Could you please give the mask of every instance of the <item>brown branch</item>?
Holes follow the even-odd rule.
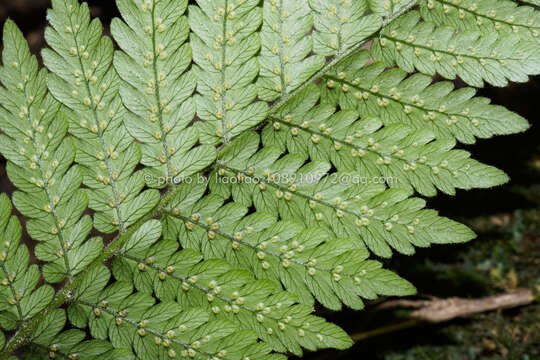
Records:
[[[418,308],[414,311],[408,316],[414,319],[435,323],[447,321],[456,318],[469,316],[475,314],[493,310],[511,308],[531,304],[534,300],[533,292],[529,289],[518,289],[509,293],[477,299],[464,299],[455,297],[447,299],[419,300],[418,301],[402,300],[392,301],[381,305],[379,308],[405,307]]]
[[[484,312],[495,310],[512,308],[531,304],[536,299],[531,289],[519,289],[509,293],[477,299],[464,299],[455,297],[447,299],[442,299],[434,298],[431,300],[398,300],[386,302],[378,306],[377,309],[408,308],[418,309],[410,313],[407,321],[352,335],[353,341],[361,341],[373,337],[393,332],[412,327],[424,323],[439,323],[451,320],[460,317],[464,317]]]

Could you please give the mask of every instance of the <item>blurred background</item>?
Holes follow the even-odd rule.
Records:
[[[464,148],[471,151],[476,159],[506,171],[513,180],[504,186],[489,190],[459,191],[456,197],[441,195],[428,201],[429,207],[439,210],[441,214],[467,224],[479,235],[472,243],[456,246],[442,246],[419,251],[413,257],[397,256],[385,264],[417,286],[419,295],[410,300],[457,297],[464,299],[475,299],[507,293],[513,293],[518,289],[532,289],[537,295],[540,287],[540,123],[538,106],[540,98],[540,77],[533,77],[527,84],[514,84],[502,89],[489,87],[479,91],[480,95],[491,98],[493,103],[503,105],[528,119],[533,127],[526,133],[480,141],[474,146]],[[327,351],[306,354],[305,359],[317,360],[374,359],[394,360],[423,359],[459,360],[492,359],[540,360],[540,305],[536,302],[511,309],[490,311],[468,317],[432,324],[410,320],[410,310],[400,307],[385,310],[382,305],[390,299],[381,299],[367,305],[367,310],[332,312],[319,308],[319,314],[343,327],[357,340],[354,347],[346,351]],[[11,17],[25,33],[33,52],[39,55],[39,51],[45,44],[43,38],[46,10],[51,0],[0,0],[0,23]],[[88,1],[93,15],[101,18],[106,28],[117,12],[113,0]],[[13,188],[5,175],[5,160],[0,158],[0,191],[12,193]]]

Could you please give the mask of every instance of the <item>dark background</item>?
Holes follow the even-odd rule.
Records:
[[[397,256],[386,265],[415,284],[420,296],[450,297],[457,296],[465,298],[485,296],[510,291],[518,287],[540,288],[540,129],[537,109],[540,98],[540,77],[533,77],[527,84],[512,84],[504,89],[488,87],[479,91],[479,95],[485,96],[527,118],[532,126],[527,133],[478,141],[477,145],[463,147],[472,152],[476,159],[504,170],[512,179],[509,184],[489,190],[459,191],[455,197],[441,195],[429,200],[429,206],[439,210],[441,214],[468,224],[480,235],[473,243],[451,247],[447,246],[418,251],[414,257]],[[480,315],[437,325],[416,325],[400,331],[387,331],[387,326],[406,321],[406,311],[378,311],[375,303],[367,306],[367,310],[360,312],[348,310],[333,313],[320,308],[319,313],[342,326],[351,334],[359,334],[370,330],[382,328],[385,334],[358,342],[352,349],[343,352],[327,351],[307,354],[305,359],[385,359],[389,360],[412,359],[514,359],[531,360],[540,359],[540,309],[538,305]],[[45,46],[43,38],[46,11],[50,0],[0,0],[0,24],[8,17],[17,23],[27,37],[32,51],[39,55],[39,50]],[[93,16],[100,17],[106,28],[117,12],[113,0],[88,0]],[[0,158],[0,192],[14,191],[5,174],[5,160]]]

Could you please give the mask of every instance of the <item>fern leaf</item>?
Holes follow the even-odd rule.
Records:
[[[231,264],[247,269],[261,279],[270,279],[281,283],[290,291],[299,296],[301,303],[312,304],[314,297],[325,306],[332,309],[340,309],[343,301],[347,306],[357,309],[363,308],[362,298],[373,299],[380,295],[404,295],[413,293],[414,289],[411,284],[388,271],[380,268],[380,263],[367,260],[368,253],[363,249],[358,249],[353,242],[345,238],[336,239],[330,236],[329,232],[315,226],[308,228],[291,221],[276,222],[276,218],[268,213],[257,212],[247,216],[248,209],[238,203],[225,203],[225,198],[218,195],[203,196],[206,186],[186,183],[169,205],[165,238],[179,239],[183,247],[197,250],[203,253],[207,259],[219,258],[227,259]]]
[[[133,172],[141,157],[140,148],[129,136],[122,120],[125,115],[125,110],[118,95],[119,79],[112,65],[113,51],[112,41],[106,37],[101,37],[101,25],[98,19],[91,21],[87,4],[79,5],[76,0],[54,0],[52,9],[48,14],[50,25],[46,30],[45,38],[52,49],[44,49],[42,55],[45,64],[53,74],[49,75],[48,86],[52,93],[59,101],[72,110],[68,112],[69,130],[76,138],[77,155],[75,161],[84,166],[83,182],[88,188],[89,207],[96,211],[94,218],[94,225],[100,232],[109,233],[116,231],[125,232],[128,226],[134,223],[154,206],[159,199],[159,193],[154,190],[141,191],[144,186],[144,177],[142,172]]]
[[[453,221],[438,216],[436,211],[423,209],[426,201],[416,198],[409,198],[412,192],[402,188],[386,189],[384,185],[356,181],[355,174],[339,173],[329,174],[330,164],[320,161],[312,161],[305,164],[305,159],[294,154],[283,154],[278,148],[266,147],[258,152],[259,140],[258,134],[248,133],[222,152],[216,169],[211,178],[217,179],[209,184],[212,192],[228,197],[246,206],[253,206],[259,211],[278,215],[283,219],[295,220],[310,226],[322,225],[337,236],[355,239],[355,245],[362,250],[366,244],[372,252],[379,256],[391,257],[391,247],[403,254],[414,254],[414,246],[426,247],[433,243],[449,243],[469,241],[475,235],[466,227]],[[234,182],[218,178],[240,179]]]
[[[113,264],[113,269],[116,279],[134,283],[138,291],[149,294],[154,293],[162,301],[176,301],[185,306],[202,307],[219,319],[226,319],[235,322],[241,329],[254,329],[259,337],[279,352],[292,352],[298,355],[302,353],[301,346],[314,350],[323,347],[345,348],[351,345],[347,335],[334,325],[312,315],[313,307],[298,304],[296,296],[280,290],[272,280],[254,280],[252,275],[246,270],[233,270],[226,261],[214,259],[200,262],[204,256],[190,249],[178,251],[178,241],[159,240],[161,225],[159,221],[150,221],[140,228],[124,246]]]
[[[315,31],[314,40],[314,52],[326,56],[338,56],[350,48],[360,43],[380,29],[382,22],[380,16],[373,14],[367,14],[368,4],[368,0],[353,1],[333,0],[329,1],[321,0],[310,0],[309,3],[313,10]]]
[[[382,31],[379,39],[375,40],[372,46],[372,55],[375,60],[383,61],[388,68],[397,65],[402,69],[412,73],[415,69],[426,74],[433,75],[437,73],[448,79],[454,79],[458,76],[469,85],[482,88],[484,81],[495,86],[506,86],[508,81],[521,82],[528,82],[528,75],[534,75],[540,73],[540,43],[520,39],[519,35],[494,32],[487,34],[477,31],[458,31],[454,28],[447,26],[439,26],[427,21],[420,22],[421,18],[419,11],[412,11],[393,22]]]
[[[382,122],[377,118],[359,118],[358,110],[346,110],[336,111],[335,105],[325,104],[316,86],[312,85],[301,92],[286,106],[273,116],[262,132],[262,139],[264,146],[271,146],[307,159],[332,163],[341,172],[352,172],[365,182],[377,181],[381,179],[391,187],[413,188],[423,195],[431,196],[436,195],[438,189],[446,193],[455,194],[455,188],[469,189],[477,187],[490,187],[506,182],[508,178],[503,172],[470,159],[470,153],[460,150],[451,150],[455,145],[454,139],[436,139],[432,131],[426,128],[417,130],[402,123],[391,123],[384,127]],[[372,108],[367,104],[362,110]],[[347,80],[336,79],[336,83]],[[319,101],[324,104],[316,106]],[[349,107],[349,102],[343,101]]]
[[[118,19],[114,19],[111,26],[112,34],[122,50],[115,54],[114,65],[124,82],[121,90],[122,100],[131,113],[127,118],[126,125],[132,136],[142,144],[142,156],[141,163],[147,167],[145,171],[148,179],[155,179],[150,185],[156,187],[166,182],[158,183],[157,179],[171,179],[181,176],[187,177],[207,167],[215,158],[215,148],[210,146],[196,146],[198,135],[194,127],[188,127],[195,114],[195,105],[191,96],[197,84],[192,72],[185,71],[191,62],[191,49],[185,42],[189,33],[189,27],[184,13],[188,1],[155,1],[145,2],[130,0],[118,0],[117,4],[125,23]]]
[[[86,336],[86,332],[79,330],[71,330],[61,331],[66,324],[67,317],[63,309],[56,309],[45,316],[32,335],[32,342],[28,349],[29,355],[35,356],[38,355],[45,357],[55,358],[59,356],[69,359],[91,359],[130,360],[134,359],[133,353],[126,349],[114,349],[109,342],[102,340],[85,340]]]
[[[257,84],[259,97],[266,101],[272,101],[285,96],[289,93],[303,84],[313,75],[325,65],[325,58],[319,55],[309,56],[313,49],[313,38],[310,33],[313,26],[313,18],[307,1],[301,0],[265,0],[263,6],[263,24],[261,30],[262,49],[258,59],[261,65],[260,74]]]
[[[197,79],[197,89],[200,94],[197,98],[197,114],[203,120],[197,123],[203,143],[225,142],[263,121],[268,111],[268,107],[264,102],[256,101],[257,92],[254,81],[259,72],[259,67],[255,56],[260,48],[260,40],[256,32],[261,23],[261,10],[258,4],[260,0],[250,0],[235,2],[228,0],[213,1],[209,0],[198,0],[197,5],[189,6],[189,22],[192,31],[190,40],[195,64],[193,71]]]
[[[321,102],[347,109],[356,109],[362,117],[379,119],[386,126],[396,123],[403,123],[417,130],[429,129],[437,139],[448,141],[455,139],[464,143],[474,143],[476,138],[487,138],[497,135],[519,133],[530,127],[525,119],[501,106],[489,105],[490,99],[475,96],[476,90],[469,88],[454,89],[452,82],[441,82],[433,83],[432,77],[421,74],[408,75],[405,71],[398,69],[386,70],[382,63],[369,64],[369,52],[365,51],[359,53],[341,64],[327,76],[321,92]]]
[[[222,319],[212,319],[208,312],[200,308],[188,308],[176,302],[164,301],[157,304],[155,298],[150,295],[133,291],[133,287],[129,282],[116,281],[107,286],[110,276],[109,270],[104,265],[93,269],[87,274],[81,286],[73,298],[68,313],[71,322],[79,327],[87,327],[95,339],[108,339],[116,349],[133,349],[138,359],[173,358],[177,356],[205,359],[216,357],[224,359],[242,359],[246,357],[257,359],[275,359],[274,355],[269,354],[270,348],[262,343],[257,343],[257,335],[251,330],[239,331],[233,322]]]
[[[448,25],[463,30],[476,30],[486,34],[492,32],[517,34],[521,39],[531,41],[540,42],[540,12],[529,6],[519,6],[516,2],[505,0],[472,0],[462,1],[436,0],[421,0],[419,3],[422,17],[426,20],[434,23],[439,26]]]
[[[0,138],[0,151],[9,161],[7,167],[8,176],[18,189],[13,195],[13,201],[18,210],[30,219],[27,223],[27,231],[33,239],[40,242],[35,249],[35,254],[39,260],[49,262],[43,266],[43,274],[46,281],[52,283],[61,281],[67,276],[71,277],[79,272],[96,257],[101,249],[101,239],[95,238],[85,241],[92,227],[92,222],[89,216],[81,216],[87,207],[88,202],[83,190],[79,189],[82,179],[78,168],[72,166],[74,149],[71,139],[65,137],[67,128],[65,118],[59,110],[59,104],[47,93],[46,70],[38,71],[38,61],[31,55],[26,41],[21,33],[11,21],[7,21],[4,28],[4,45],[3,60],[4,66],[1,71],[0,78],[5,87],[0,87],[0,128],[4,133]]]
[[[48,285],[37,286],[40,280],[40,271],[36,264],[29,265],[30,255],[26,246],[21,244],[21,227],[17,218],[11,215],[12,211],[10,199],[4,194],[0,194],[0,201],[0,276],[1,280],[0,297],[0,328],[10,331],[16,329],[20,323],[34,316],[45,308],[53,298],[54,292],[53,288]]]

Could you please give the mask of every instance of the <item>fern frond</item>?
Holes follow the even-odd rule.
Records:
[[[311,304],[314,297],[325,306],[332,309],[340,309],[343,301],[347,306],[357,309],[363,308],[362,298],[373,299],[380,295],[407,295],[415,292],[411,284],[392,273],[381,268],[381,263],[367,260],[368,254],[365,249],[360,249],[351,241],[345,238],[335,238],[327,231],[315,225],[307,228],[298,223],[287,221],[276,222],[275,216],[266,213],[258,212],[248,215],[248,208],[238,203],[225,203],[226,198],[216,195],[203,196],[206,187],[201,185],[183,185],[176,198],[170,202],[165,237],[179,240],[184,248],[190,248],[202,252],[206,258],[224,258],[232,264],[249,270],[261,279],[270,279],[281,283],[290,291],[299,296],[301,303]]]
[[[74,329],[63,331],[62,330],[66,324],[67,317],[63,309],[56,309],[46,315],[33,334],[30,346],[27,350],[32,358],[39,356],[53,358],[61,357],[72,360],[79,359],[128,360],[134,359],[132,352],[126,349],[114,349],[112,345],[108,342],[103,340],[86,340],[86,332]]]
[[[222,141],[226,143],[232,138],[261,122],[266,116],[268,108],[265,102],[255,101],[257,93],[254,81],[259,72],[259,66],[255,56],[260,48],[260,38],[256,32],[262,22],[261,9],[258,5],[259,0],[250,0],[234,2],[229,0],[198,0],[197,5],[189,6],[189,22],[192,31],[190,40],[195,64],[192,70],[197,78],[197,90],[201,95],[197,97],[197,115],[203,120],[196,124],[200,131],[201,142],[214,144]]]
[[[146,166],[146,177],[155,181],[146,181],[153,187],[163,186],[165,182],[158,183],[158,179],[172,179],[179,176],[187,177],[207,167],[215,158],[215,148],[210,146],[195,146],[198,140],[197,131],[189,125],[195,114],[195,105],[191,96],[197,83],[193,73],[185,71],[191,62],[191,49],[185,42],[189,33],[189,27],[184,14],[188,1],[152,1],[118,0],[117,4],[125,23],[115,18],[111,26],[112,34],[122,50],[115,53],[114,65],[124,82],[121,91],[122,100],[131,113],[126,117],[126,126],[131,135],[142,144],[142,156],[141,163]]]
[[[310,56],[313,49],[313,37],[310,33],[313,26],[313,17],[307,1],[301,0],[265,0],[263,6],[263,24],[261,30],[261,36],[262,48],[259,57],[260,67],[260,76],[257,82],[258,94],[260,98],[266,101],[272,101],[285,96],[303,84],[314,74],[324,66],[325,60],[323,56],[318,55]]]
[[[238,330],[233,322],[223,319],[213,319],[208,312],[201,308],[187,308],[185,304],[168,301],[163,301],[156,304],[156,299],[150,295],[133,291],[133,285],[127,282],[117,281],[107,286],[110,278],[110,272],[104,265],[93,269],[87,274],[81,286],[74,295],[68,313],[70,321],[76,326],[82,328],[87,327],[95,339],[108,339],[115,348],[126,349],[133,349],[139,359],[173,358],[177,356],[189,357],[197,359],[206,359],[215,357],[223,359],[242,359],[246,357],[254,359],[275,359],[274,355],[269,355],[270,349],[265,343],[258,343],[256,334],[250,330]]]
[[[322,102],[345,109],[356,109],[362,117],[379,119],[385,125],[403,123],[417,130],[431,130],[436,139],[447,141],[450,145],[454,139],[464,143],[474,143],[476,138],[487,138],[497,135],[513,134],[526,130],[529,126],[525,119],[501,106],[491,105],[489,99],[475,96],[476,90],[472,88],[462,88],[455,91],[452,82],[441,82],[433,83],[431,76],[416,74],[408,76],[407,72],[399,69],[386,70],[382,63],[370,64],[369,52],[365,51],[357,54],[341,64],[326,77],[326,83],[322,85],[321,98]]]
[[[67,128],[65,118],[59,110],[59,105],[47,91],[46,80],[46,70],[38,71],[38,61],[31,55],[26,41],[13,22],[7,21],[4,28],[4,45],[3,60],[4,66],[1,71],[0,78],[4,86],[0,88],[0,128],[4,133],[0,138],[0,151],[9,161],[7,167],[8,176],[18,189],[13,195],[13,201],[18,210],[30,219],[27,223],[27,231],[33,239],[40,242],[35,249],[35,254],[38,259],[47,262],[43,268],[43,274],[46,281],[52,283],[62,281],[66,276],[70,277],[78,273],[97,256],[101,248],[101,241],[98,237],[85,241],[93,225],[90,216],[81,216],[87,207],[88,201],[84,192],[80,189],[82,178],[78,168],[71,167],[74,156],[74,147],[70,138],[65,137]]]
[[[4,34],[3,66],[0,71],[0,151],[8,161],[7,173],[17,188],[12,203],[28,219],[27,232],[39,242],[34,253],[43,266],[29,265],[29,249],[20,244],[21,228],[5,195],[0,195],[0,342],[4,358],[14,353],[30,358],[117,359],[284,360],[283,352],[301,356],[303,349],[347,348],[353,343],[342,329],[313,314],[315,301],[334,311],[345,305],[358,310],[379,296],[415,294],[415,287],[368,256],[392,257],[393,251],[410,255],[419,247],[470,241],[475,235],[470,229],[426,208],[426,200],[413,197],[414,191],[426,196],[498,185],[508,180],[503,172],[473,160],[468,152],[456,148],[457,142],[474,143],[476,139],[524,131],[529,125],[523,118],[482,98],[471,88],[454,89],[453,82],[432,80],[436,74],[480,87],[486,82],[499,87],[540,72],[540,46],[536,10],[507,0],[201,0],[184,0],[116,0],[122,18],[113,20],[111,30],[119,48],[115,53],[112,39],[103,35],[100,20],[91,19],[89,7],[76,0],[52,0],[43,59],[48,70],[39,71],[21,32],[8,20]],[[101,238],[89,238],[92,228],[115,236],[105,248]],[[56,292],[40,278],[49,283],[64,282]],[[3,332],[14,332],[7,343]],[[82,215],[89,208],[95,216]]]
[[[292,352],[298,355],[302,353],[301,346],[313,350],[323,347],[331,347],[344,348],[350,345],[349,337],[338,327],[312,315],[313,310],[311,306],[298,304],[296,296],[280,290],[274,281],[266,280],[254,280],[253,275],[244,270],[233,270],[226,261],[218,259],[202,261],[203,255],[189,249],[178,251],[178,244],[176,240],[159,240],[161,225],[158,221],[150,221],[139,229],[120,251],[120,255],[114,260],[113,269],[116,279],[133,283],[138,291],[149,294],[153,293],[162,301],[176,301],[185,306],[202,307],[219,319],[227,319],[237,323],[240,328],[255,330],[259,338],[265,341],[275,350],[281,352]],[[186,244],[192,240],[186,240]]]
[[[368,5],[368,0],[347,1],[339,0],[310,0],[309,5],[313,9],[315,33],[314,38],[314,51],[315,53],[327,56],[339,55],[369,37],[379,30],[382,24],[382,20],[380,16],[367,13]]]
[[[426,201],[418,198],[409,198],[412,192],[402,188],[386,189],[384,185],[356,181],[355,174],[341,173],[329,173],[331,165],[322,161],[312,161],[305,164],[305,159],[294,154],[284,154],[277,148],[267,146],[258,152],[259,136],[254,133],[248,133],[222,152],[212,177],[218,179],[209,184],[212,192],[234,200],[246,206],[254,206],[257,211],[278,214],[283,219],[291,219],[310,226],[323,226],[339,237],[353,238],[356,247],[363,249],[365,245],[378,256],[391,257],[391,247],[403,254],[414,254],[414,246],[426,247],[433,243],[449,243],[469,241],[475,235],[465,226],[448,219],[438,216],[436,211],[423,209]],[[221,177],[239,179],[233,183],[218,178]]]
[[[22,322],[36,315],[48,305],[54,296],[54,289],[48,285],[37,286],[40,280],[40,271],[36,264],[29,265],[30,255],[26,246],[20,243],[22,230],[18,219],[12,213],[11,203],[6,194],[0,194],[0,274],[1,281],[0,294],[0,328],[8,331],[16,329]]]
[[[50,25],[46,30],[45,37],[52,49],[44,49],[42,53],[44,63],[52,73],[48,79],[48,86],[52,93],[59,101],[72,110],[68,113],[70,133],[76,137],[77,152],[75,161],[84,166],[83,182],[88,188],[89,207],[96,211],[94,218],[94,225],[100,232],[111,233],[118,230],[122,233],[153,207],[159,199],[159,193],[154,190],[141,191],[145,184],[142,172],[133,172],[141,157],[140,147],[130,138],[122,120],[126,113],[118,94],[120,80],[112,66],[113,46],[111,39],[101,36],[102,27],[98,19],[91,21],[88,4],[79,5],[76,0],[54,0],[48,14]]]
[[[268,124],[262,131],[262,139],[264,146],[270,146],[299,156],[303,159],[319,160],[331,163],[341,172],[352,172],[366,181],[382,179],[391,187],[413,188],[424,196],[435,196],[438,189],[449,194],[455,194],[455,189],[487,188],[504,183],[509,179],[503,172],[472,159],[467,151],[451,149],[455,146],[455,139],[436,139],[432,130],[426,127],[417,130],[403,123],[393,122],[383,127],[383,122],[378,118],[360,117],[357,109],[336,111],[336,106],[323,103],[329,99],[321,97],[318,89],[314,84],[303,91],[271,118],[273,122]],[[335,83],[350,83],[350,80],[336,78]],[[352,106],[348,99],[344,99],[340,106]],[[357,105],[363,109],[374,109],[369,105]],[[389,89],[381,89],[379,93],[383,93]],[[384,110],[393,111],[387,106]],[[385,115],[372,113],[376,116]],[[319,101],[323,104],[316,106]],[[341,93],[345,97],[348,93]]]
[[[426,20],[437,24],[438,26],[447,25],[463,30],[476,30],[486,34],[493,32],[502,33],[510,33],[517,34],[521,39],[526,40],[540,42],[540,12],[529,6],[519,6],[515,1],[501,0],[467,0],[463,1],[439,0],[421,0],[419,3],[422,17]]]
[[[416,69],[421,72],[431,75],[438,74],[448,79],[454,79],[458,76],[469,85],[481,88],[485,82],[495,86],[506,86],[508,81],[521,82],[528,82],[528,75],[540,74],[540,43],[521,39],[519,35],[493,32],[487,34],[477,31],[457,31],[454,27],[444,26],[439,26],[427,21],[420,21],[421,17],[419,11],[412,11],[393,22],[382,31],[379,38],[374,41],[372,47],[372,55],[376,61],[383,61],[388,68],[396,65],[408,72],[412,72]]]

